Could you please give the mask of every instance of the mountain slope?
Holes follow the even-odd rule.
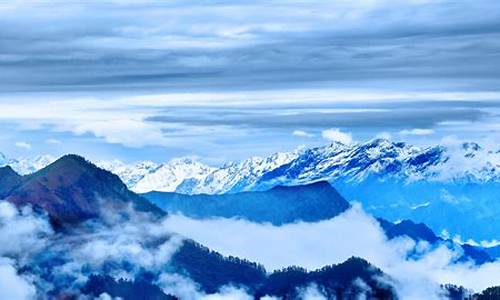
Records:
[[[7,196],[10,192],[22,184],[23,180],[22,176],[21,176],[14,171],[11,167],[8,166],[0,168],[0,199],[2,199]]]
[[[142,198],[127,189],[117,176],[90,163],[83,158],[75,155],[66,155],[43,169],[26,177],[21,185],[12,191],[6,198],[9,202],[22,206],[27,204],[44,209],[49,215],[52,221],[59,225],[77,223],[100,215],[102,209],[115,209],[122,212],[129,205],[140,211],[152,212],[158,215],[163,215],[162,211]]]
[[[269,222],[277,225],[299,221],[318,221],[332,218],[343,212],[349,207],[349,203],[327,182],[318,182],[309,185],[289,187],[275,187],[267,191],[255,192],[245,192],[232,194],[214,195],[187,195],[172,193],[151,192],[142,195],[147,199],[168,213],[178,213],[197,218],[224,217],[228,218],[239,217],[256,222]]]

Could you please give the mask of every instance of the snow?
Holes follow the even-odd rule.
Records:
[[[396,179],[411,182],[423,180],[436,181],[453,181],[462,180],[479,182],[498,181],[500,177],[500,152],[487,149],[475,143],[460,143],[421,148],[403,143],[396,143],[386,139],[376,139],[364,143],[347,145],[335,142],[326,146],[292,152],[275,153],[267,157],[252,157],[239,162],[229,162],[220,167],[212,167],[191,158],[176,158],[164,163],[157,163],[149,161],[143,161],[132,164],[126,164],[118,160],[96,162],[97,165],[118,175],[131,190],[140,193],[155,191],[217,194],[231,192],[265,189],[277,185],[303,184],[321,180],[331,180],[342,179],[358,183],[369,177],[376,177],[383,180]],[[11,159],[0,153],[0,165],[8,165],[21,174],[28,174],[40,169],[54,161],[54,157],[46,155],[30,158]]]

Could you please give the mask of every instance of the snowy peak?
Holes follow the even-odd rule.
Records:
[[[157,191],[172,192],[186,180],[199,180],[205,177],[215,169],[190,158],[178,158],[172,160],[167,163],[161,165],[153,171],[146,174],[132,187],[133,190],[140,193],[154,190]]]
[[[100,167],[107,170],[120,176],[121,180],[130,188],[134,187],[134,186],[148,174],[155,172],[160,166],[160,165],[150,161],[141,161],[133,165],[129,165],[117,160],[111,161],[100,161],[95,164]]]
[[[275,153],[267,157],[252,157],[239,162],[230,162],[218,168],[209,166],[189,157],[176,158],[164,163],[157,163],[149,161],[143,161],[133,164],[127,164],[117,160],[96,162],[96,165],[117,174],[131,190],[141,193],[152,191],[176,192],[188,194],[220,194],[224,193],[268,189],[278,185],[292,185],[305,184],[318,181],[331,181],[342,180],[355,183],[371,178],[409,182],[424,180],[437,181],[463,181],[486,182],[500,180],[500,152],[489,150],[473,142],[449,144],[423,148],[384,139],[375,139],[364,143],[348,145],[336,142],[325,146],[291,152]],[[39,156],[32,159],[10,159],[0,153],[0,166],[10,165],[19,174],[30,174],[44,167],[55,160],[52,156]]]
[[[35,172],[45,167],[55,161],[57,159],[53,156],[49,155],[39,155],[32,158],[20,158],[16,159],[12,158],[9,158],[2,153],[0,153],[0,166],[9,166],[17,173],[24,175],[30,174]]]

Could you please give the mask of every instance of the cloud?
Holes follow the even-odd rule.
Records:
[[[0,279],[0,285],[7,284],[23,288],[7,292],[23,291],[29,297],[35,290],[29,286],[37,286],[37,294],[43,294],[55,283],[69,287],[78,288],[84,284],[90,274],[103,272],[117,279],[121,278],[132,279],[144,269],[159,275],[157,283],[164,291],[185,299],[252,299],[243,289],[229,286],[223,288],[216,294],[208,295],[200,291],[192,280],[179,274],[173,274],[166,271],[171,256],[183,239],[173,232],[192,238],[226,255],[233,255],[262,263],[270,270],[296,265],[314,269],[327,265],[342,262],[353,255],[365,258],[388,274],[395,285],[401,298],[408,299],[438,299],[440,292],[439,283],[454,283],[478,290],[497,284],[500,272],[500,261],[477,266],[467,263],[456,264],[451,261],[459,254],[445,247],[431,248],[427,243],[419,243],[403,238],[388,241],[375,219],[367,215],[358,204],[336,218],[315,223],[297,223],[280,226],[253,223],[242,220],[224,219],[196,220],[177,215],[171,215],[162,220],[152,220],[143,214],[133,215],[127,221],[115,214],[104,214],[102,223],[88,222],[74,235],[52,234],[47,218],[35,214],[29,209],[19,211],[7,202],[0,202],[0,269],[7,275]],[[321,297],[321,291],[310,287],[302,292],[312,297]],[[47,269],[34,267],[45,264],[50,265],[51,276],[39,276]],[[407,253],[417,254],[417,258],[407,259]],[[15,268],[26,270],[19,275]],[[358,282],[360,289],[364,286],[362,282]],[[52,278],[48,283],[44,278]]]
[[[31,144],[27,143],[28,142],[24,142],[18,141],[20,142],[16,142],[15,145],[16,147],[28,150],[32,148]]]
[[[12,261],[8,259],[0,257],[0,299],[27,300],[31,299],[35,299],[35,287],[26,279],[18,275],[16,268],[14,266]]]
[[[163,273],[160,277],[157,282],[164,292],[168,294],[175,295],[181,299],[186,300],[249,300],[255,299],[242,289],[230,286],[223,286],[218,293],[212,294],[206,294],[200,291],[199,290],[195,282],[184,276],[177,274]]]
[[[295,136],[300,137],[308,137],[306,138],[314,137],[314,134],[312,134],[302,130],[294,130],[292,134]]]
[[[434,132],[434,130],[430,129],[424,129],[417,128],[409,130],[406,129],[399,132],[399,134],[404,135],[405,135],[424,136],[433,134]]]
[[[327,300],[327,299],[323,292],[317,286],[313,284],[313,285],[308,286],[305,288],[300,289],[299,293],[298,293],[300,298],[304,300]]]
[[[294,130],[308,134],[314,134],[326,128],[340,128],[344,131],[353,133],[360,140],[371,138],[381,131],[395,135],[406,128],[437,128],[437,133],[431,136],[438,143],[442,134],[454,133],[456,127],[463,134],[479,139],[486,135],[492,140],[499,129],[492,128],[497,118],[496,110],[500,110],[500,105],[493,99],[500,99],[498,93],[462,93],[392,92],[345,90],[306,90],[255,91],[243,92],[233,91],[185,93],[171,93],[154,95],[140,95],[127,97],[109,94],[104,97],[58,96],[48,102],[40,97],[19,98],[15,101],[0,100],[0,125],[13,135],[9,137],[11,145],[20,140],[37,141],[37,150],[83,152],[87,155],[96,156],[116,149],[120,159],[128,161],[132,155],[136,157],[149,155],[151,159],[164,159],[165,151],[170,156],[199,155],[212,164],[224,163],[228,160],[240,160],[252,155],[261,156],[296,148],[298,140],[293,134]],[[56,135],[65,146],[60,148],[47,146],[46,141]],[[473,122],[478,126],[451,125],[445,122]],[[308,147],[317,146],[318,139],[303,139]],[[239,149],[226,147],[229,143],[237,145]],[[476,102],[471,100],[478,97],[487,100]],[[414,135],[405,135],[410,143]],[[121,146],[134,149],[122,151]],[[93,147],[88,147],[90,138]]]
[[[336,128],[330,128],[332,129],[327,129],[323,131],[322,132],[322,137],[330,141],[339,142],[348,145],[353,143],[353,141],[351,133],[345,133]]]
[[[54,145],[58,145],[62,143],[60,140],[51,138],[50,139],[46,139],[45,142],[47,144]]]
[[[376,85],[387,80],[411,86],[423,86],[415,81],[435,86],[443,82],[448,87],[456,84],[487,87],[495,87],[497,83],[496,55],[500,46],[498,42],[498,2],[490,0],[481,2],[465,1],[451,5],[446,1],[433,2],[421,1],[377,1],[349,2],[343,1],[273,2],[272,7],[262,1],[242,2],[219,1],[210,5],[196,2],[167,2],[117,1],[102,3],[95,2],[61,5],[54,0],[26,5],[14,0],[0,7],[2,34],[1,39],[12,41],[3,47],[0,63],[4,69],[0,89],[11,91],[80,91],[140,89],[227,88],[273,88],[285,85],[301,86],[313,83],[335,82],[339,85]],[[407,15],[412,15],[412,24],[407,23]],[[29,33],[20,29],[27,27],[32,28]],[[50,24],[64,24],[56,28]],[[36,11],[38,18],[31,18]]]
[[[393,279],[401,299],[441,299],[440,284],[453,283],[480,291],[487,287],[500,284],[493,274],[500,274],[500,262],[490,263],[478,267],[468,263],[453,263],[460,253],[442,246],[435,248],[424,242],[417,243],[404,237],[388,241],[375,219],[365,213],[357,204],[354,207],[336,218],[315,223],[298,223],[279,226],[253,223],[244,220],[226,219],[195,220],[179,215],[172,215],[163,222],[165,226],[185,236],[192,238],[225,255],[233,255],[262,263],[269,271],[292,265],[301,266],[312,270],[323,266],[342,262],[352,256],[362,257],[381,269]],[[418,258],[406,258],[409,253],[418,253]],[[287,255],[282,255],[285,248]]]

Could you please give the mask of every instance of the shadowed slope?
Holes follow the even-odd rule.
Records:
[[[288,187],[284,186],[275,187],[267,191],[257,192],[245,192],[232,194],[212,195],[201,194],[197,195],[186,195],[174,193],[154,192],[143,194],[144,197],[168,213],[181,213],[187,216],[198,218],[221,217],[231,218],[236,217],[244,218],[256,222],[268,222],[278,225],[300,221],[317,221],[335,217],[349,208],[349,204],[328,182],[318,182],[312,184]]]
[[[9,166],[5,166],[5,167],[0,168],[0,199],[2,199],[6,197],[13,190],[22,184],[23,180],[23,177],[18,174]]]

